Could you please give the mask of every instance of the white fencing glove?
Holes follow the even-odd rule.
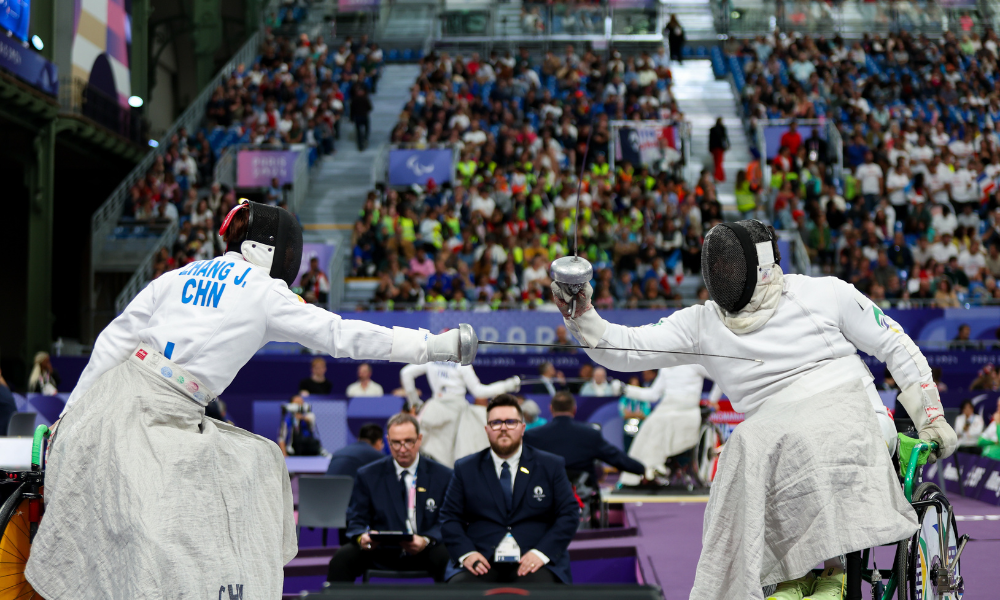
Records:
[[[621,396],[624,388],[624,384],[620,380],[616,379],[611,379],[610,382],[611,385],[612,395],[617,396]]]
[[[514,376],[505,380],[507,388],[507,393],[517,393],[520,389],[521,381],[519,376]]]
[[[457,328],[438,335],[429,334],[426,342],[428,362],[446,361],[451,362],[461,362],[460,339],[459,331]]]
[[[593,289],[589,283],[585,284],[579,293],[574,296],[569,294],[556,282],[552,282],[550,287],[553,295],[554,302],[565,318],[576,318],[593,308],[591,300],[593,293]],[[576,300],[576,309],[574,314],[569,314],[571,302],[575,298]]]
[[[924,441],[932,441],[937,443],[939,447],[937,452],[931,454],[930,463],[939,458],[945,458],[953,454],[957,446],[957,436],[951,425],[947,423],[936,384],[932,383],[918,383],[910,386],[899,394],[897,398],[898,402],[903,405],[919,433],[919,438]]]

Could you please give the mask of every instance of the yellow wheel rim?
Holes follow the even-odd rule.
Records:
[[[24,574],[31,547],[29,509],[29,500],[23,499],[19,504],[11,516],[0,539],[0,600],[27,600],[40,598],[26,579]]]

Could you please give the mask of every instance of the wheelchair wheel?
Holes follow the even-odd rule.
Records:
[[[33,531],[31,515],[32,510],[31,503],[40,501],[23,497],[30,484],[22,483],[0,508],[0,524],[3,532],[0,541],[0,581],[2,585],[0,592],[0,600],[28,600],[41,598],[23,576],[30,553]]]
[[[938,486],[931,482],[924,482],[915,489],[912,498],[913,502],[937,499],[941,505],[922,506],[917,508],[919,527],[918,532],[908,541],[906,587],[907,595],[906,600],[961,600],[962,592],[938,590],[937,582],[934,576],[939,568],[943,568],[943,557],[939,534],[939,510],[943,510],[942,520],[945,530],[944,537],[948,559],[953,559],[957,553],[958,538],[956,521],[946,497]],[[955,571],[956,578],[961,578],[960,563]]]
[[[706,421],[701,424],[698,444],[695,459],[695,472],[702,487],[709,487],[716,474],[720,449],[722,445],[722,437],[717,426],[713,423]]]

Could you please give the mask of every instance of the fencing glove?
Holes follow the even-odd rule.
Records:
[[[935,441],[939,447],[937,453],[932,453],[930,463],[939,458],[946,458],[954,452],[957,446],[957,436],[953,428],[946,421],[936,383],[916,383],[903,390],[897,397],[898,402],[903,405],[919,433],[919,438],[924,441]]]
[[[508,393],[517,393],[520,389],[521,381],[519,376],[514,376],[505,380],[506,385]]]

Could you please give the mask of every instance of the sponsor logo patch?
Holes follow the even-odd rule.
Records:
[[[171,378],[173,374],[172,369],[166,366],[163,366],[160,371],[161,375],[167,378]]]
[[[147,352],[142,349],[138,349],[135,355],[137,357],[141,360],[144,360],[147,355]]]

